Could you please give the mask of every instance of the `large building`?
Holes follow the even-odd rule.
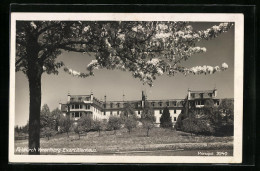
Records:
[[[188,100],[189,104],[194,104],[199,111],[204,105],[205,100],[209,99],[213,99],[215,105],[219,105],[220,99],[217,99],[217,91],[215,88],[214,90],[202,91],[194,91],[188,90],[187,97],[186,99],[177,99],[155,100],[148,100],[146,95],[142,90],[142,95],[140,100],[126,101],[106,101],[106,96],[104,97],[104,101],[99,100],[93,96],[93,92],[89,95],[72,95],[68,94],[67,104],[60,104],[60,108],[64,116],[67,116],[76,121],[84,115],[89,115],[95,120],[104,120],[104,119],[108,120],[110,116],[117,116],[119,117],[124,108],[125,104],[130,104],[134,109],[137,117],[141,117],[142,112],[144,105],[148,105],[154,109],[154,113],[156,120],[155,122],[156,126],[160,126],[160,118],[162,114],[165,107],[168,107],[173,124],[175,124],[179,115],[184,107],[184,101]]]

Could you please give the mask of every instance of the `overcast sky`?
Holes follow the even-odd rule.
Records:
[[[145,90],[150,100],[155,99],[164,99],[185,98],[188,88],[192,90],[207,90],[212,89],[216,86],[219,98],[234,98],[234,26],[227,32],[222,34],[217,38],[207,41],[200,41],[197,45],[207,48],[207,52],[202,54],[194,55],[188,60],[182,63],[184,66],[188,67],[208,65],[215,66],[220,65],[225,62],[229,66],[228,70],[210,75],[190,75],[185,77],[183,74],[178,74],[173,77],[163,75],[154,80],[154,87],[145,86],[137,79],[132,77],[131,73],[117,70],[108,70],[104,69],[95,71],[95,77],[79,78],[66,74],[61,68],[59,75],[47,75],[45,72],[42,77],[42,105],[47,103],[51,110],[52,110],[58,107],[59,102],[65,103],[66,101],[68,92],[73,95],[83,95],[90,94],[91,90],[93,91],[95,97],[103,101],[105,93],[107,96],[107,100],[123,100],[123,92],[125,95],[125,100],[137,100],[141,99],[141,91]],[[16,72],[16,84],[15,89],[16,93],[15,102],[15,125],[25,125],[29,117],[29,92],[28,81],[25,75],[21,72]],[[86,72],[86,65],[94,58],[86,54],[69,52],[64,52],[56,59],[64,62],[68,67],[79,71]],[[206,29],[214,25],[218,25],[220,23],[191,23],[191,24],[195,30]]]

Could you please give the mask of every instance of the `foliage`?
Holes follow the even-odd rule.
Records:
[[[47,104],[44,104],[41,111],[40,118],[40,124],[41,128],[50,127],[52,126],[53,118],[52,118],[50,110]]]
[[[183,124],[182,131],[188,132],[196,134],[199,134],[210,135],[214,133],[215,133],[214,125],[207,119],[199,119],[192,117],[191,118],[187,118],[183,120]]]
[[[73,123],[73,121],[67,116],[63,117],[60,117],[59,123],[61,131],[62,132],[66,132],[68,137],[69,137],[69,134],[68,134],[70,131],[71,127]]]
[[[107,128],[110,130],[114,130],[114,134],[116,134],[116,130],[119,130],[120,129],[122,124],[122,120],[118,117],[114,116],[110,116],[108,122]]]
[[[149,131],[154,127],[154,123],[156,119],[154,115],[154,110],[147,104],[145,104],[143,111],[141,115],[141,119],[140,120],[142,123],[143,128],[145,128],[147,132],[146,131],[147,138],[149,135]]]
[[[80,134],[84,132],[84,126],[80,125],[82,124],[76,123],[73,125],[73,129],[76,134],[78,134],[79,140],[80,138]]]
[[[90,52],[95,54],[96,59],[88,65],[88,69],[89,73],[82,73],[65,67],[65,72],[75,76],[84,77],[93,75],[93,69],[98,67],[102,68],[128,70],[133,73],[133,76],[139,78],[146,83],[151,85],[156,76],[165,73],[172,75],[178,72],[186,74],[191,73],[196,74],[207,73],[211,74],[222,69],[229,67],[225,63],[221,67],[199,66],[188,69],[179,65],[181,61],[186,60],[194,54],[206,52],[206,48],[197,46],[195,44],[202,40],[207,40],[218,36],[220,33],[225,32],[232,27],[233,23],[221,23],[206,30],[193,30],[192,26],[187,22],[163,21],[136,21],[131,22],[127,21],[71,21],[18,21],[16,38],[17,42],[17,54],[16,69],[27,73],[28,67],[28,49],[33,47],[40,52],[37,57],[42,64],[42,72],[58,74],[58,69],[65,64],[62,62],[56,62],[55,60],[62,50],[86,53]],[[30,46],[26,43],[29,41],[35,41],[29,43],[36,43]]]
[[[82,128],[79,128],[83,130],[82,131],[86,132],[90,131],[93,127],[94,122],[91,116],[89,115],[83,115],[77,122],[80,127]]]
[[[120,118],[122,122],[123,123],[125,128],[127,128],[127,129],[129,133],[130,134],[133,128],[136,128],[138,123],[137,122],[137,117],[135,111],[135,110],[131,104],[130,103],[126,103],[125,105],[124,103],[124,107],[120,115]]]
[[[52,135],[56,133],[55,128],[55,120],[47,104],[44,104],[41,111],[40,120],[41,131],[41,135],[47,137],[48,139],[49,141],[49,139]]]
[[[132,129],[137,127],[137,122],[136,118],[132,117],[128,117],[128,119],[127,117],[124,123],[125,125],[125,129],[126,127],[129,133],[130,134],[132,130]]]
[[[178,130],[198,134],[204,134],[225,135],[232,135],[233,133],[233,123],[234,119],[233,115],[233,100],[225,99],[221,100],[221,104],[217,107],[214,105],[214,101],[212,99],[208,99],[207,101],[206,99],[204,106],[200,111],[196,110],[194,105],[191,105],[191,109],[190,107],[187,114],[185,114],[184,110],[188,110],[184,109],[178,118],[175,127]],[[225,114],[226,111],[229,114]]]
[[[230,99],[223,99],[218,107],[219,112],[220,110],[221,120],[228,125],[232,125],[234,124],[233,120],[234,122],[234,101]]]
[[[172,128],[173,124],[172,123],[172,119],[170,115],[169,109],[166,107],[165,109],[164,107],[163,113],[160,119],[160,126],[164,128]]]
[[[134,107],[129,103],[125,103],[123,109],[120,114],[120,117],[123,123],[125,122],[128,117],[133,117],[131,118],[137,119],[137,118]]]
[[[230,99],[223,99],[218,107],[218,119],[220,123],[217,132],[221,135],[233,135],[234,133],[234,101]]]
[[[99,136],[100,136],[100,132],[103,130],[105,130],[107,126],[107,122],[105,121],[94,120],[93,123],[92,129],[99,132]]]
[[[50,137],[54,135],[55,135],[56,131],[49,127],[45,127],[41,129],[41,135],[47,137],[49,141],[49,139]]]
[[[53,129],[57,131],[58,131],[58,127],[60,126],[59,123],[60,118],[62,117],[62,113],[60,109],[59,111],[59,108],[54,109],[51,113],[51,117],[53,118],[53,123],[54,121],[53,125]]]
[[[26,125],[21,128],[23,133],[26,133],[27,134],[29,130],[29,122],[27,121]]]

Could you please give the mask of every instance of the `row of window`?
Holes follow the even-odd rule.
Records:
[[[72,114],[72,118],[77,118],[82,117],[82,112],[73,112]],[[172,118],[174,119],[175,122],[177,119],[177,117]],[[112,110],[110,114],[111,115],[113,115]],[[96,115],[95,117],[94,115],[94,119],[97,119]],[[117,115],[119,115],[119,111],[118,110]]]
[[[72,118],[77,118],[82,116],[82,112],[73,112],[72,114]]]
[[[136,107],[141,107],[142,106],[142,102],[138,103],[136,103]],[[177,106],[177,101],[172,101],[174,102],[171,102],[173,106]],[[115,104],[111,103],[110,106],[110,108],[113,108]],[[154,107],[156,103],[156,102],[153,102],[150,104]],[[159,104],[157,105],[162,106],[163,102],[157,102]],[[170,106],[170,102],[166,102],[166,106]],[[116,106],[117,107],[119,108],[120,107],[120,103],[117,103]],[[103,108],[106,108],[106,104],[102,105],[105,107]]]
[[[202,98],[204,97],[204,93],[199,93],[199,97]],[[195,98],[195,93],[191,93],[191,97],[194,98]],[[208,96],[211,97],[213,96],[213,93],[208,93]]]
[[[82,114],[84,113],[80,112],[73,112],[72,114],[71,112],[72,118],[77,118],[82,117]],[[172,118],[174,119],[175,122],[177,119],[177,117]],[[110,115],[113,115],[113,113],[111,110]],[[118,110],[117,113],[118,116],[120,114]],[[140,111],[138,111],[138,114],[140,114]],[[95,117],[94,115],[94,119],[97,119]],[[175,112],[176,114],[176,111]]]
[[[83,109],[83,105],[79,104],[73,104],[75,105],[71,105],[71,109]],[[90,109],[90,105],[85,105],[86,108],[84,109]]]
[[[195,101],[195,105],[204,105],[206,103],[202,100],[198,101]],[[219,105],[219,101],[215,101],[214,105],[215,103],[215,105]]]
[[[82,100],[86,101],[90,101],[90,97],[84,97],[86,98],[79,97],[77,98],[70,98],[70,101],[74,101],[74,100],[78,101],[82,101]]]
[[[110,103],[110,108],[113,108],[114,104],[112,103]],[[115,105],[119,108],[120,107],[120,103],[118,103]],[[105,107],[103,108],[106,108],[106,104],[102,105]]]
[[[163,110],[159,110],[159,113],[162,114],[163,112]],[[177,112],[176,108],[174,111],[174,114],[178,113]]]
[[[174,101],[172,102],[171,102],[173,106],[176,106],[178,104],[176,103],[178,102]],[[170,102],[166,102],[166,106],[170,106]],[[153,107],[155,106],[155,102],[153,102],[151,103]],[[162,102],[158,102],[159,106],[162,106]]]

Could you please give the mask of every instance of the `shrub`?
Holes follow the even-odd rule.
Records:
[[[81,125],[77,123],[75,123],[73,127],[74,132],[77,134],[78,134],[78,138],[80,139],[80,134],[84,131],[84,127]]]
[[[78,125],[82,127],[82,131],[87,132],[88,132],[92,129],[94,122],[94,121],[90,115],[85,115],[83,116],[77,121]]]
[[[207,119],[197,119],[193,117],[189,117],[191,118],[187,118],[182,121],[183,124],[182,131],[188,132],[196,134],[202,134],[209,135],[215,133],[214,125]]]
[[[120,118],[115,116],[110,116],[108,122],[107,128],[110,130],[114,130],[114,134],[116,134],[116,130],[119,130],[121,127],[122,122]]]
[[[156,119],[155,120],[154,111],[147,103],[144,107],[141,117],[140,121],[142,122],[143,129],[144,127],[146,130],[146,135],[148,138],[149,134],[149,131],[154,127],[154,123]]]
[[[100,137],[100,135],[101,131],[106,129],[107,125],[107,122],[105,121],[94,120],[93,123],[92,129],[96,131],[98,131]]]
[[[49,138],[55,134],[56,132],[56,131],[49,127],[45,127],[41,129],[41,135],[47,137],[49,141]]]
[[[126,127],[129,133],[130,134],[133,128],[136,128],[137,124],[137,120],[136,119],[132,117],[128,117],[128,119],[127,117],[124,123],[125,123],[125,129]]]
[[[166,108],[168,107],[164,108],[163,113],[160,119],[160,126],[164,128],[172,128],[173,124],[172,123],[172,118],[170,117],[170,113],[168,108]]]
[[[68,137],[69,137],[70,128],[71,128],[73,121],[67,116],[65,117],[61,117],[59,121],[59,125],[60,125],[61,132],[66,132]]]

